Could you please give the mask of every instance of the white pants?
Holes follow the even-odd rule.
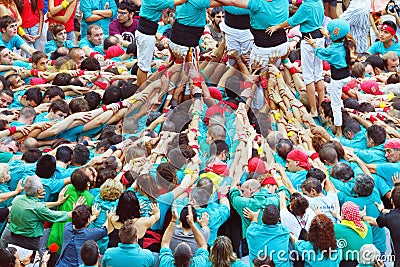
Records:
[[[302,40],[300,46],[301,54],[302,70],[304,81],[306,85],[316,82],[323,79],[322,74],[323,69],[322,66],[322,60],[315,55],[314,48],[306,42],[307,41]],[[325,39],[323,38],[317,38],[316,43],[318,47],[324,47],[324,43]]]
[[[277,54],[281,57],[287,54],[289,48],[289,44],[286,42],[284,43],[274,47],[265,48],[263,47],[259,47],[254,44],[253,45],[250,56],[250,60],[251,64],[255,62],[256,61],[260,63],[263,67],[267,67],[268,65],[269,59],[273,54]],[[280,60],[278,60],[277,64],[280,64]]]
[[[139,31],[136,31],[135,36],[136,34],[135,38],[137,47],[137,49],[138,67],[144,72],[148,72],[151,68],[151,64],[153,59],[154,49],[155,49],[156,39],[154,35],[148,35],[144,34]]]
[[[334,125],[337,126],[342,126],[342,114],[341,110],[343,106],[343,102],[341,98],[342,94],[342,87],[348,83],[350,82],[348,81],[352,78],[348,77],[340,80],[337,80],[331,79],[331,83],[329,84],[327,88],[327,92],[329,95],[331,99],[331,104],[334,120]]]

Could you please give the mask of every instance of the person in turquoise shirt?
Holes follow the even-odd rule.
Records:
[[[392,177],[396,174],[400,173],[400,139],[396,138],[391,138],[385,143],[384,148],[385,152],[385,156],[388,162],[389,163],[373,164],[366,164],[371,173],[378,175],[383,178],[390,187],[394,186],[393,185]]]
[[[242,261],[238,259],[236,255],[233,251],[233,249],[231,241],[228,237],[224,236],[218,236],[214,243],[213,244],[210,250],[210,255],[209,259],[211,261],[208,263],[208,267],[220,266],[243,267],[247,267],[249,266]],[[225,259],[222,258],[225,257]]]
[[[200,231],[197,227],[195,223],[195,219],[192,210],[192,206],[188,206],[188,212],[187,221],[192,231],[198,246],[195,255],[192,255],[189,245],[184,242],[180,243],[175,249],[174,253],[169,247],[170,242],[172,238],[175,226],[176,221],[178,218],[177,212],[173,212],[172,218],[165,232],[161,242],[161,248],[159,258],[159,266],[168,267],[183,266],[196,267],[200,267],[207,266],[209,254],[207,250],[207,244],[203,236]]]
[[[319,29],[322,25],[324,20],[324,8],[323,3],[319,0],[304,0],[295,14],[286,21],[278,25],[267,28],[267,33],[271,34],[277,30],[284,29],[288,27],[294,27],[300,24],[300,31],[303,36],[311,36],[316,39],[317,45],[319,47],[323,47],[325,42],[322,34]],[[302,61],[302,71],[307,91],[307,95],[310,103],[312,116],[317,114],[317,104],[315,100],[315,89],[317,89],[319,103],[323,100],[325,95],[324,93],[325,89],[322,74],[322,60],[315,55],[313,47],[306,43],[303,39],[300,44],[300,48]]]
[[[98,53],[102,55],[104,55],[103,46],[104,40],[109,36],[105,34],[104,34],[103,30],[99,25],[96,24],[90,25],[83,35],[81,35],[82,37],[78,44],[78,47],[83,49],[85,52],[88,57],[93,52]]]
[[[345,242],[346,246],[342,246],[342,259],[341,264],[351,264],[358,263],[358,254],[354,254],[353,251],[359,251],[362,246],[366,244],[372,244],[373,240],[372,230],[370,225],[362,221],[360,217],[360,207],[353,202],[347,201],[342,205],[342,209],[341,214],[342,219],[341,223],[334,225],[335,237],[338,241],[338,244]]]
[[[368,148],[367,143],[367,138],[365,128],[361,127],[358,121],[352,119],[345,122],[342,128],[343,132],[343,136],[339,139],[342,145],[361,150],[366,149]]]
[[[87,240],[82,246],[80,253],[81,258],[83,262],[79,267],[98,267],[98,260],[100,256],[97,244],[95,241],[91,240]]]
[[[306,179],[307,172],[311,167],[309,163],[308,164],[308,159],[307,155],[303,152],[297,149],[295,149],[293,150],[287,154],[287,170],[289,170],[285,173],[292,183],[292,185],[295,189],[300,190],[301,185]]]
[[[248,244],[249,250],[250,262],[253,262],[254,259],[262,255],[271,257],[277,267],[290,267],[289,254],[289,243],[290,231],[279,222],[280,218],[278,207],[270,204],[265,207],[262,214],[262,223],[258,223],[258,219],[260,211],[256,212],[253,212],[249,209],[245,208],[243,212],[247,218],[251,221],[250,225],[247,229],[246,234],[246,239]]]
[[[388,52],[392,51],[396,53],[400,56],[400,47],[396,33],[397,27],[395,23],[391,21],[385,21],[382,23],[382,27],[380,31],[379,41],[376,42],[371,45],[368,50],[368,53],[373,54],[379,53],[383,55]]]
[[[350,201],[354,203],[360,207],[360,209],[366,209],[366,216],[379,217],[380,213],[375,203],[381,203],[381,199],[379,194],[378,194],[377,190],[374,190],[374,181],[370,176],[363,174],[357,175],[356,181],[354,185],[354,196],[350,196],[342,192],[338,192],[338,198],[341,205],[342,205],[346,202]],[[386,251],[386,245],[385,230],[376,226],[372,226],[372,230],[373,244],[377,247],[379,251],[384,252]]]
[[[67,33],[65,29],[65,26],[61,24],[56,24],[53,28],[52,32],[54,40],[49,41],[45,43],[44,51],[47,55],[55,51],[60,47],[65,47],[69,49],[70,49],[76,46],[75,45],[71,40],[67,40]]]
[[[36,50],[28,45],[17,33],[17,21],[14,17],[7,15],[4,16],[0,18],[0,25],[2,25],[2,28],[0,30],[0,46],[4,46],[8,48],[11,52],[15,49],[13,48],[20,49],[21,49],[27,53],[27,54],[32,55]]]
[[[337,245],[335,237],[334,228],[334,224],[325,214],[320,214],[315,216],[311,223],[308,237],[308,241],[301,240],[297,240],[294,236],[291,236],[291,240],[294,245],[295,250],[302,256],[305,262],[305,267],[317,267],[321,266],[330,267],[338,267],[341,260],[341,249]]]
[[[83,16],[81,22],[81,36],[85,36],[87,34],[87,30],[89,26],[95,24],[99,26],[104,30],[104,34],[108,36],[109,30],[109,26],[111,22],[112,18],[115,18],[117,13],[117,6],[115,1],[101,0],[81,0],[80,4],[80,8]]]
[[[366,140],[368,149],[355,149],[354,152],[361,160],[367,164],[375,164],[388,162],[385,157],[384,144],[386,140],[386,130],[381,126],[375,125],[371,125],[367,130]]]
[[[20,180],[29,176],[35,175],[36,166],[36,162],[30,162],[23,161],[24,159],[24,155],[22,159],[23,160],[17,160],[19,159],[11,160],[8,164],[9,166],[9,170],[11,178],[9,182],[8,181],[8,185],[11,190],[15,190],[19,181]]]
[[[121,240],[117,247],[107,249],[102,260],[102,266],[107,267],[105,266],[121,267],[128,266],[147,267],[151,267],[155,265],[156,261],[151,251],[146,249],[141,248],[138,243],[138,237],[137,230],[134,224],[134,220],[126,220],[119,230],[119,236]]]

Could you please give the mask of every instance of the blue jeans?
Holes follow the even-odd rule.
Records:
[[[32,36],[37,36],[39,33],[39,24],[36,25],[30,28],[24,28],[25,33],[28,34]],[[32,43],[28,43],[29,45],[37,50],[39,49],[40,36],[39,38],[35,40],[36,41]]]

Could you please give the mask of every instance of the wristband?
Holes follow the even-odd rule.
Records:
[[[14,134],[16,131],[16,126],[13,126],[8,129],[10,133],[10,135]]]
[[[18,35],[23,36],[26,34],[23,28],[21,26],[19,27],[18,28],[18,32],[17,30],[18,34]]]
[[[281,62],[284,64],[285,64],[289,63],[289,59],[287,58],[286,58]]]
[[[106,105],[102,105],[102,108],[105,113],[107,110],[107,106]]]
[[[351,88],[347,85],[346,85],[342,87],[342,92],[347,93],[348,93],[348,92],[350,89]]]
[[[194,96],[195,99],[201,99],[202,95],[201,93],[195,93]]]
[[[39,77],[38,76],[39,71],[37,69],[33,69],[30,71],[30,75],[35,77]]]
[[[194,82],[193,85],[194,86],[201,88],[201,82]]]
[[[369,118],[372,123],[374,123],[376,120],[371,114],[370,118]]]
[[[78,76],[81,76],[85,74],[85,71],[83,70],[79,70],[78,72]]]
[[[83,145],[88,146],[89,146],[89,144],[87,140],[83,140],[82,143]]]
[[[275,75],[277,79],[281,78],[282,76],[283,75],[279,72]]]
[[[380,108],[385,108],[386,106],[386,102],[385,101],[381,101],[380,104]]]
[[[190,128],[189,131],[197,133],[199,131],[195,128]]]
[[[124,108],[123,107],[123,103],[120,101],[118,101],[117,104],[118,104],[120,109]]]
[[[117,149],[118,148],[114,145],[113,145],[109,147],[114,153]]]
[[[261,83],[260,81],[261,85],[261,86],[263,89],[267,89],[268,85],[268,79],[266,78],[261,78]]]
[[[247,99],[248,98],[241,96],[240,96],[238,100],[240,104],[241,103],[245,103],[246,105]]]
[[[244,83],[244,89],[251,89],[252,88],[252,84],[254,83],[247,81]]]
[[[316,160],[314,159],[319,158],[319,154],[315,152],[316,153],[311,154],[310,158],[313,160]]]
[[[387,96],[387,100],[390,101],[395,97],[394,93],[392,92],[390,92]]]
[[[94,57],[96,55],[101,53],[95,52],[91,52],[90,55],[90,57]]]
[[[195,111],[193,112],[192,113],[192,117],[195,117],[193,116],[198,115],[200,118],[201,114],[199,111]]]
[[[184,171],[184,175],[185,174],[193,175],[194,174],[194,170],[190,169],[185,169]]]
[[[197,145],[191,145],[190,148],[198,150],[200,150],[199,146]]]
[[[220,192],[218,192],[218,199],[225,197],[227,197],[227,194],[223,194]]]
[[[275,114],[274,113],[274,117],[277,122],[278,120],[281,116],[282,116],[279,112]]]
[[[297,73],[297,69],[295,67],[291,67],[290,69],[289,67],[289,71],[291,75],[293,75]]]
[[[66,9],[69,5],[70,3],[65,0],[63,0],[61,4],[61,6],[64,8],[62,9]]]
[[[296,133],[293,131],[289,131],[287,134],[288,137],[290,137],[294,135]]]

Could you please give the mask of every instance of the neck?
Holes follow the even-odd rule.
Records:
[[[55,40],[57,47],[62,47],[64,43],[65,42],[61,42],[57,40]]]
[[[11,40],[12,36],[10,36],[4,33],[2,33],[2,37],[3,41],[8,42]]]
[[[57,160],[56,165],[64,168],[67,168],[68,164],[60,161],[58,161]]]
[[[213,23],[213,25],[212,25],[214,30],[219,33],[220,31],[221,33],[221,31],[218,25],[217,25]]]
[[[393,42],[392,38],[391,40],[387,41],[389,42],[384,42],[383,44],[385,48],[390,48],[388,47],[392,46]]]
[[[122,26],[126,28],[132,25],[133,23],[133,19],[131,19],[122,24]]]

